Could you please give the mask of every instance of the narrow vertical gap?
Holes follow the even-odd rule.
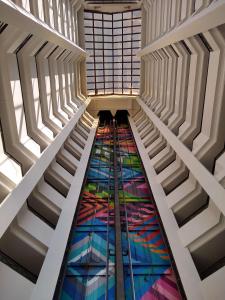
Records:
[[[121,221],[123,228],[120,229],[123,230],[124,230],[126,234],[126,238],[128,246],[128,258],[129,262],[130,276],[132,292],[132,300],[136,300],[135,293],[134,277],[133,270],[133,266],[132,262],[131,249],[129,233],[129,228],[128,224],[129,224],[128,218],[127,207],[127,202],[124,195],[124,191],[122,194],[123,196],[123,200],[119,199],[119,205],[122,206],[123,204],[124,213],[123,218]],[[123,169],[121,157],[122,150],[120,147],[121,142],[119,138],[119,135],[117,135],[118,152],[119,162],[119,166],[118,166],[121,172],[121,179],[122,191],[123,189],[123,184],[125,181],[125,179],[123,177]],[[124,249],[122,249],[122,254],[124,251]],[[123,263],[123,268],[124,266],[124,261]],[[125,221],[125,225],[124,223]]]
[[[120,215],[120,206],[118,193],[119,187],[118,182],[118,178],[117,167],[118,169],[117,160],[117,148],[116,127],[115,120],[114,118],[113,124],[114,138],[113,136],[114,162],[114,185],[115,215],[115,238],[116,260],[116,298],[117,300],[121,300],[125,299],[124,284],[123,266],[122,251],[122,241]]]

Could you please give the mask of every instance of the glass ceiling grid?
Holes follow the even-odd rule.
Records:
[[[87,61],[87,83],[89,95],[122,94],[139,94],[140,66],[140,61],[136,56],[137,51],[140,49],[141,31],[141,10],[134,10],[129,12],[115,13],[111,14],[107,13],[99,13],[88,11],[85,12],[85,32],[86,50],[89,52],[90,56]]]

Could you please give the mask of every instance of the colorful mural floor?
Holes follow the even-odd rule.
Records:
[[[140,158],[129,125],[122,125],[115,127],[109,125],[98,128],[91,156],[83,191],[80,200],[72,230],[72,237],[69,243],[69,252],[66,263],[66,270],[61,291],[60,300],[92,300],[115,299],[115,266],[116,262],[115,253],[114,202],[114,153],[113,149],[114,135],[116,135],[116,144],[117,168],[119,183],[118,193],[120,204],[120,214],[122,237],[122,250],[125,296],[126,300],[148,300],[175,300],[182,299],[179,293],[174,273],[171,267],[170,257],[159,226],[157,213],[154,206],[152,193],[147,182]]]

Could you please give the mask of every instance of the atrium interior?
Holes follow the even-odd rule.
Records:
[[[224,123],[225,109],[225,0],[0,0],[0,279],[0,300],[186,300],[200,300],[225,299],[225,129]]]

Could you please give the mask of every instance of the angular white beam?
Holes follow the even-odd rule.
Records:
[[[52,43],[67,49],[79,55],[86,56],[86,52],[81,48],[62,35],[52,28],[45,23],[38,19],[28,12],[16,5],[12,1],[6,0],[0,0],[0,20],[6,23],[10,20],[10,24],[14,26],[22,31],[34,34],[44,40],[46,40]]]
[[[166,196],[161,185],[157,181],[156,177],[156,173],[153,167],[150,162],[146,149],[144,147],[132,118],[129,118],[130,123],[134,136],[138,149],[145,167],[146,174],[150,183],[151,183],[151,187],[158,209],[160,212],[160,216],[163,223],[172,252],[175,259],[177,268],[185,291],[186,293],[187,299],[196,300],[203,300],[202,292],[200,287],[201,281],[197,272],[194,264],[190,254],[187,249],[183,247],[179,238],[178,233],[179,228],[171,210],[169,210],[165,199]]]
[[[53,299],[54,294],[63,258],[69,235],[75,212],[79,198],[83,180],[85,173],[96,130],[97,126],[97,120],[94,122],[86,144],[85,146],[85,150],[82,156],[79,167],[73,179],[68,195],[64,204],[62,210],[58,223],[49,246],[49,249],[45,258],[45,260],[40,273],[32,294],[31,300],[40,300]]]
[[[220,25],[224,23],[225,19],[225,0],[219,0],[212,3],[212,4],[197,14],[187,19],[184,23],[177,27],[167,34],[157,40],[151,44],[146,46],[146,47],[138,52],[137,55],[139,57],[143,56],[149,53],[177,42],[206,31]]]
[[[201,186],[212,199],[217,207],[219,208],[221,212],[225,215],[225,190],[212,174],[206,169],[186,146],[179,140],[155,114],[151,111],[147,105],[137,98],[137,102],[142,108],[156,127],[161,133],[171,146],[178,155],[183,161],[187,167],[192,173]]]
[[[90,98],[84,104],[77,113],[63,129],[57,136],[51,144],[43,153],[40,158],[30,169],[26,174],[21,181],[7,198],[3,202],[0,206],[0,217],[1,221],[0,228],[0,237],[2,236],[17,214],[22,207],[26,200],[41,178],[43,174],[46,170],[54,157],[58,152],[74,127],[85,110],[90,101]]]

